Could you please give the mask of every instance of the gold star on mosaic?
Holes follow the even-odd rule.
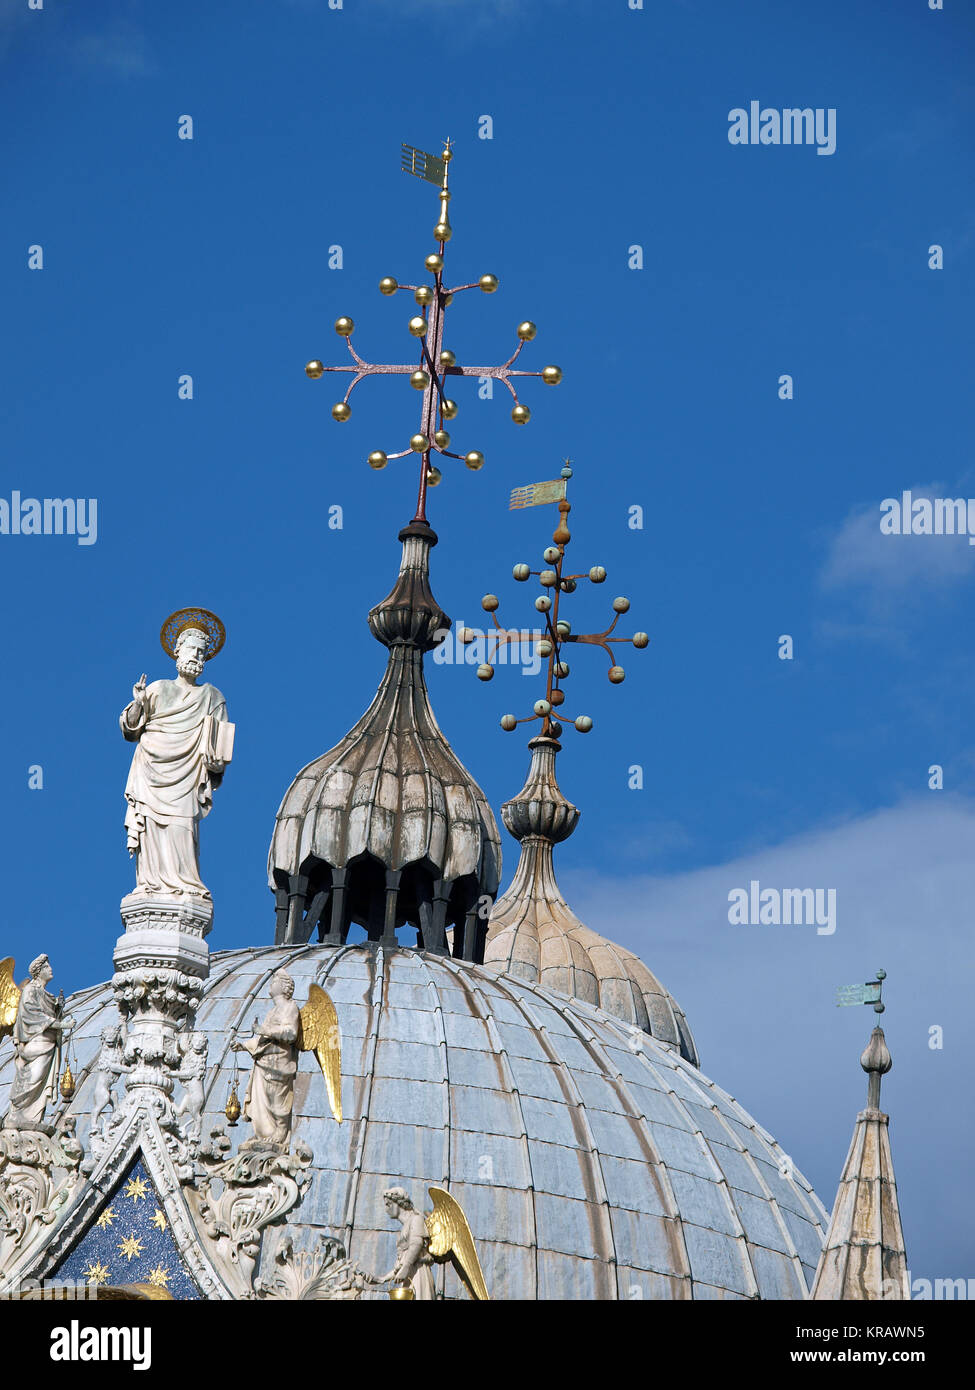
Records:
[[[97,1226],[104,1230],[110,1228],[113,1222],[117,1218],[113,1208],[109,1206],[96,1221]]]
[[[158,1230],[162,1231],[166,1229],[166,1221],[164,1213],[157,1208],[152,1219],[152,1223]]]
[[[152,1286],[163,1288],[168,1288],[168,1281],[170,1277],[170,1271],[160,1263],[156,1268],[151,1271],[148,1277],[147,1282]]]
[[[117,1247],[121,1255],[126,1256],[129,1261],[141,1255],[143,1248],[143,1244],[133,1233],[128,1237],[123,1239]]]
[[[82,1271],[86,1282],[95,1284],[96,1286],[106,1282],[109,1276],[109,1271],[107,1267],[100,1262],[90,1262],[88,1266]]]
[[[125,1196],[130,1197],[135,1203],[146,1198],[148,1191],[148,1185],[140,1176],[130,1180],[125,1190]]]

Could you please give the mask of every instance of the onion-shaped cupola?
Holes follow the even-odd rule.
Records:
[[[678,1004],[637,956],[585,926],[566,903],[556,880],[553,859],[554,846],[572,834],[581,813],[563,795],[556,780],[555,759],[561,746],[553,737],[539,736],[531,741],[532,762],[526,783],[519,795],[501,806],[504,825],[521,844],[520,860],[511,885],[491,910],[483,964],[595,1005],[673,1047],[694,1065],[699,1065],[696,1049],[687,1021]]]
[[[269,856],[269,879],[277,904],[276,943],[301,944],[314,936],[328,944],[343,944],[353,923],[362,925],[370,939],[396,945],[399,927],[416,927],[418,945],[433,952],[448,953],[446,930],[454,928],[454,954],[467,959],[479,958],[485,932],[484,901],[496,895],[500,869],[500,838],[495,818],[479,786],[456,757],[433,715],[424,676],[423,656],[445,636],[451,622],[432,595],[429,582],[429,552],[438,537],[424,521],[413,521],[398,534],[403,546],[401,569],[391,593],[369,613],[370,630],[389,650],[387,669],[371,706],[340,743],[303,769],[286,792],[278,813]]]
[[[526,320],[517,327],[517,347],[498,366],[463,366],[444,340],[448,308],[462,292],[494,294],[499,282],[492,273],[452,287],[445,280],[446,244],[451,239],[449,173],[453,154],[448,140],[440,157],[403,145],[403,169],[437,186],[440,214],[432,232],[438,248],[423,259],[428,282],[406,284],[384,275],[378,287],[384,297],[411,292],[414,312],[408,322],[412,362],[367,362],[353,345],[354,319],[342,314],[333,326],[347,346],[351,363],[332,367],[315,357],[304,369],[312,381],[343,372],[350,378],[343,398],[332,406],[332,418],[340,424],[350,419],[353,390],[367,377],[405,376],[420,395],[420,426],[404,449],[370,452],[368,462],[376,471],[403,457],[420,462],[415,518],[400,534],[404,556],[393,592],[368,615],[372,633],[390,650],[387,670],[373,703],[345,739],[300,772],[281,803],[269,856],[269,879],[277,900],[277,943],[301,943],[317,937],[328,944],[343,943],[352,924],[364,926],[370,939],[395,945],[399,926],[416,926],[420,947],[447,954],[450,928],[454,955],[479,961],[486,931],[486,910],[499,882],[500,840],[496,822],[480,788],[456,758],[433,716],[424,680],[423,656],[450,626],[429,587],[429,550],[438,538],[427,523],[427,496],[444,475],[432,459],[456,461],[477,472],[485,462],[479,449],[458,453],[449,433],[459,408],[450,393],[460,379],[489,377],[505,386],[513,399],[512,421],[523,425],[531,415],[516,393],[522,378],[539,377],[546,385],[558,385],[562,371],[554,364],[532,372],[521,367],[520,353],[536,336],[536,324]]]

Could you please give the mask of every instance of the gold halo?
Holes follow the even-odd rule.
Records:
[[[204,660],[209,660],[220,651],[225,642],[226,636],[224,625],[218,617],[208,610],[201,608],[187,608],[173,613],[165,620],[160,632],[160,639],[163,649],[170,657],[175,658],[175,645],[181,633],[188,628],[194,628],[205,632],[208,639]]]

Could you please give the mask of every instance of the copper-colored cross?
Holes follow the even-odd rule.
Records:
[[[445,386],[450,377],[492,378],[505,384],[514,400],[512,419],[519,424],[527,423],[531,411],[520,403],[511,377],[541,376],[547,384],[558,384],[562,371],[553,365],[534,372],[512,369],[526,342],[535,338],[536,326],[527,320],[518,326],[519,346],[501,366],[457,366],[453,353],[444,350],[443,341],[446,310],[457,293],[476,288],[490,294],[499,286],[495,275],[482,275],[478,281],[448,289],[443,280],[445,246],[452,233],[448,215],[448,171],[452,153],[449,140],[442,153],[443,179],[438,195],[441,203],[440,217],[433,231],[440,249],[426,258],[425,266],[433,276],[433,284],[399,284],[392,276],[380,281],[380,291],[389,296],[400,290],[413,291],[419,311],[410,322],[410,332],[420,340],[419,361],[412,364],[376,364],[365,361],[352,346],[353,320],[342,317],[335,322],[336,331],[345,338],[354,366],[326,366],[316,359],[308,363],[305,370],[310,377],[318,378],[328,371],[353,374],[343,399],[332,408],[333,417],[342,422],[350,417],[349,399],[357,384],[370,375],[408,375],[422,393],[419,431],[412,438],[408,448],[389,454],[377,450],[368,458],[372,467],[383,468],[388,460],[419,452],[422,458],[415,520],[425,521],[426,487],[439,481],[440,473],[430,463],[432,452],[463,461],[475,471],[483,465],[483,455],[476,450],[464,455],[450,451],[450,436],[444,426],[457,414],[457,405],[447,396]],[[413,152],[409,164],[404,160],[405,170],[423,176]]]

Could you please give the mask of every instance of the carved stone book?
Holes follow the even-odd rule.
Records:
[[[232,759],[234,745],[235,725],[227,720],[216,720],[209,714],[205,716],[203,738],[204,756],[208,762],[221,761],[228,764]]]

